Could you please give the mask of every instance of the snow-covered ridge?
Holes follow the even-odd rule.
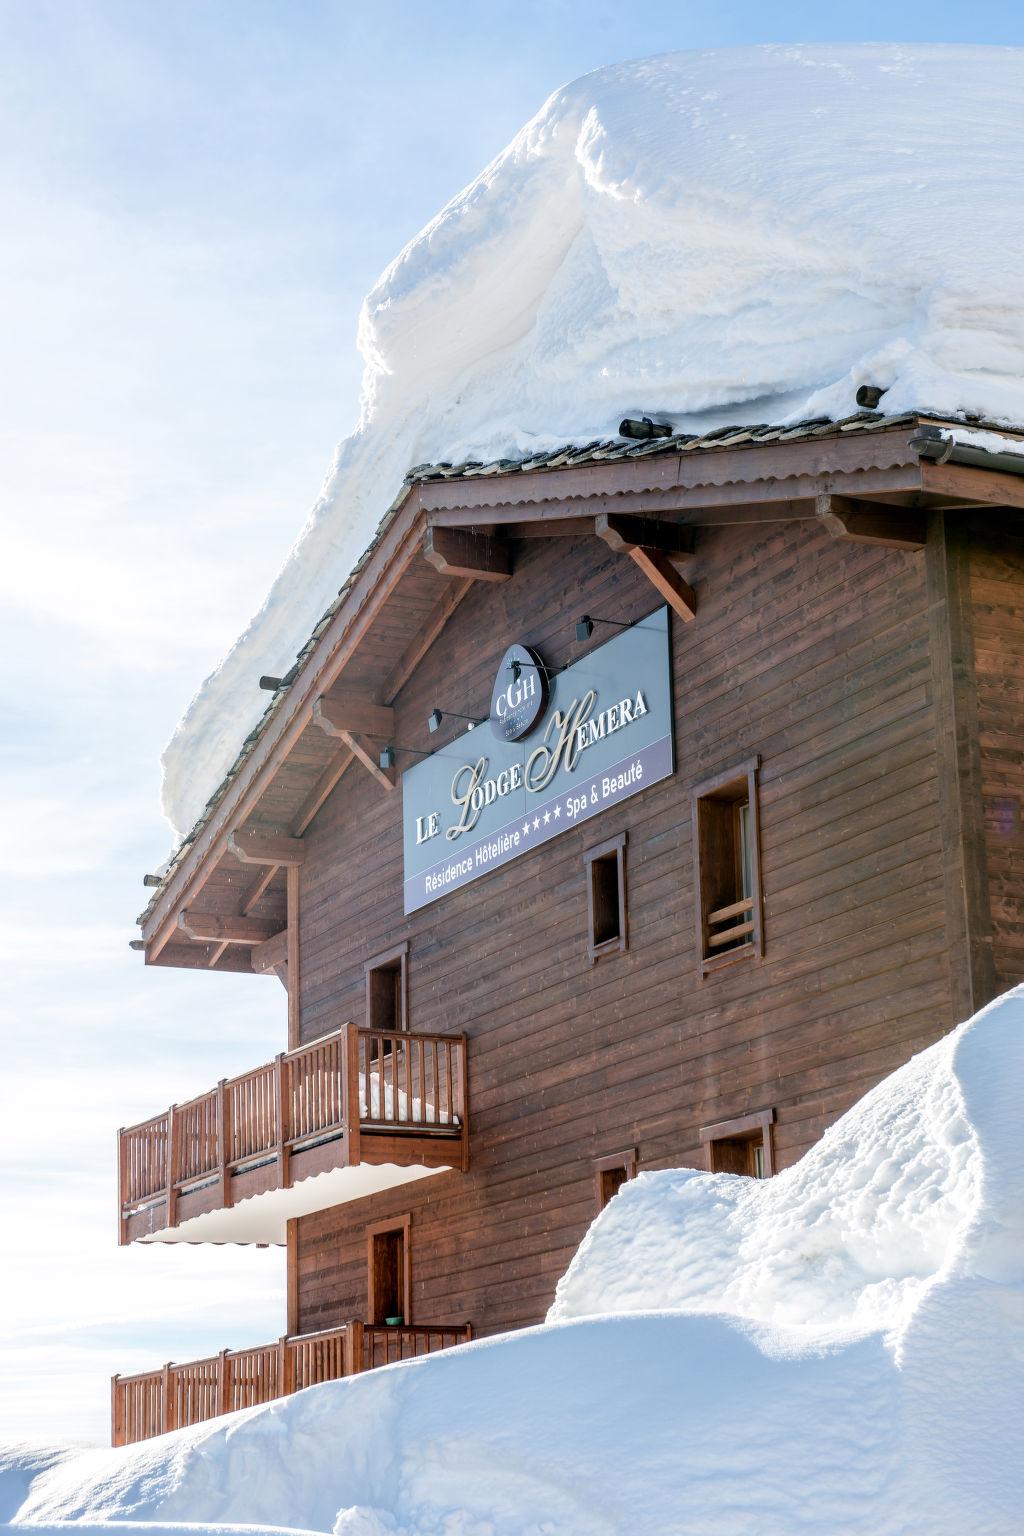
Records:
[[[284,673],[362,551],[411,464],[481,458],[612,436],[622,415],[659,412],[684,431],[722,424],[850,414],[861,381],[886,387],[885,410],[976,414],[1000,422],[1024,422],[1024,211],[1018,183],[1024,152],[1024,52],[1010,48],[865,46],[781,47],[675,55],[603,68],[556,92],[509,146],[400,253],[364,302],[358,339],[366,364],[359,424],[340,446],[324,489],[264,606],[189,707],[164,755],[164,811],[180,835],[192,826],[263,708],[257,677]]]
[[[17,1525],[117,1521],[285,1526],[345,1536],[746,1536],[752,1530],[778,1536],[1018,1536],[1024,1493],[1024,1166],[1020,1154],[1020,1106],[1024,1099],[1024,986],[907,1064],[856,1105],[798,1165],[762,1186],[731,1176],[681,1172],[643,1175],[622,1190],[592,1227],[562,1282],[548,1324],[309,1390],[273,1404],[119,1451],[0,1456],[0,1510]]]

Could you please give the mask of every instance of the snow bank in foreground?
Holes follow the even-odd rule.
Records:
[[[194,701],[164,755],[164,806],[170,822],[182,834],[194,823],[265,703],[257,677],[284,673],[362,551],[410,465],[427,460],[481,458],[614,435],[623,414],[664,413],[682,430],[852,411],[860,382],[889,386],[885,410],[971,411],[1010,422],[1024,422],[1024,207],[1018,193],[1024,146],[1024,50],[866,45],[785,47],[674,55],[602,69],[557,92],[503,153],[405,248],[365,301],[358,340],[366,363],[360,424],[340,447],[324,491],[263,608]]]
[[[642,1177],[619,1194],[591,1230],[560,1287],[552,1315],[563,1320],[315,1389],[281,1402],[123,1451],[89,1451],[39,1472],[14,1501],[0,1473],[0,1504],[17,1524],[118,1520],[287,1526],[348,1536],[825,1536],[1018,1536],[1024,1493],[1024,1165],[1020,1156],[1020,1107],[1024,1099],[1024,988],[1018,988],[898,1072],[861,1101],[799,1165],[763,1187],[728,1176],[673,1173]]]
[[[640,1174],[595,1222],[557,1290],[549,1321],[600,1313],[663,1308],[723,1312],[769,1324],[834,1324],[883,1330],[902,1326],[936,1276],[956,1253],[979,1208],[984,1158],[964,1103],[961,1072],[949,1070],[950,1042],[923,1053],[865,1097],[794,1167],[764,1182],[683,1170]]]

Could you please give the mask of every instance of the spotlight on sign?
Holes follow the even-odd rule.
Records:
[[[584,643],[592,636],[595,624],[602,624],[623,629],[633,627],[630,623],[587,615],[583,615],[575,622],[575,637],[577,642]]]
[[[427,724],[429,732],[433,734],[437,731],[445,717],[467,721],[470,731],[484,722],[479,717],[471,717],[452,711],[442,711],[435,707],[428,717]]]
[[[382,770],[394,768],[396,759],[395,750],[392,746],[388,745],[381,750],[379,756],[379,765]]]

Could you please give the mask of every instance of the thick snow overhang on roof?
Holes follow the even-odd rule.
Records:
[[[176,850],[139,921],[147,961],[250,971],[249,952],[213,943],[181,946],[176,916],[201,887],[214,892],[211,909],[234,913],[241,898],[253,895],[252,872],[233,867],[227,840],[236,828],[301,835],[351,760],[305,777],[288,767],[288,755],[300,739],[325,745],[313,723],[314,704],[339,680],[389,706],[474,580],[422,559],[427,525],[471,526],[475,507],[479,524],[520,535],[525,508],[555,507],[569,532],[581,533],[602,512],[695,525],[713,522],[724,507],[773,500],[781,516],[814,517],[814,498],[823,491],[922,508],[974,501],[979,505],[1023,507],[1024,431],[981,420],[910,413],[894,416],[864,411],[839,421],[818,418],[794,424],[723,427],[701,436],[678,435],[641,441],[601,440],[516,459],[417,465],[409,474],[358,563],[317,625],[195,825]],[[389,602],[402,602],[421,627],[387,670],[360,661],[359,646]],[[295,782],[283,794],[277,782],[273,814],[261,815],[260,800],[271,783],[290,771]],[[275,886],[264,886],[245,913],[275,911]],[[174,959],[163,953],[177,939]]]

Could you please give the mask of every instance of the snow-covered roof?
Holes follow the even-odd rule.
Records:
[[[422,461],[531,461],[565,443],[607,442],[622,416],[662,416],[700,439],[731,422],[789,424],[850,414],[859,385],[881,386],[889,415],[910,411],[1002,424],[1024,421],[1024,218],[1018,187],[1024,152],[1024,49],[886,45],[810,45],[678,54],[608,66],[557,91],[503,152],[414,238],[382,275],[362,306],[358,341],[366,363],[360,421],[338,450],[327,484],[258,615],[198,692],[164,754],[164,811],[179,834],[194,823],[263,708],[258,675],[281,675],[368,542],[407,466]]]

